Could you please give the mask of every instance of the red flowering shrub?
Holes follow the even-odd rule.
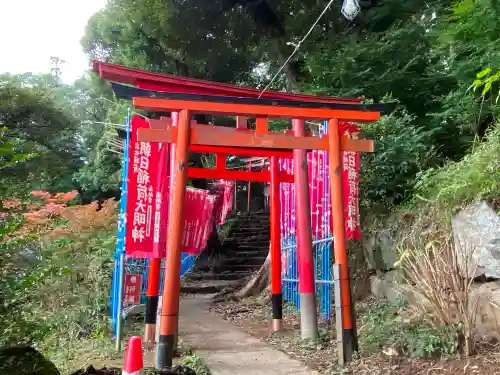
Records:
[[[68,202],[78,198],[78,191],[64,192],[54,194],[44,191],[33,191],[30,195],[41,200],[39,201],[30,203],[25,207],[26,211],[23,213],[24,221],[20,229],[8,236],[10,239],[24,235],[37,234],[41,235],[43,239],[53,239],[64,236],[84,235],[86,232],[90,232],[109,229],[116,225],[116,203],[112,198],[99,205],[96,201],[86,205],[79,205],[69,206]],[[17,208],[21,207],[21,201],[17,199],[12,199],[3,202],[3,207],[7,209]],[[54,223],[58,219],[62,221],[54,227]],[[8,215],[5,211],[2,215]]]

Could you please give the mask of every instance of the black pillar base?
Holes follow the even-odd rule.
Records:
[[[156,317],[159,299],[159,297],[157,296],[146,296],[146,303],[145,320],[145,324],[156,324]]]
[[[174,335],[160,335],[158,345],[157,343],[156,360],[156,369],[160,371],[167,371],[171,369],[173,364],[174,350],[174,344],[175,340]]]
[[[343,346],[344,358],[345,362],[349,362],[351,361],[354,354],[354,353],[358,351],[358,345],[357,338],[355,332],[355,330],[351,329],[343,329]]]
[[[273,294],[271,295],[272,309],[272,318],[275,319],[282,319],[282,314],[283,316],[282,309],[282,294],[280,293]]]

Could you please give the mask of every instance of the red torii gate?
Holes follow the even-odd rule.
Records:
[[[184,199],[187,178],[222,178],[236,180],[271,181],[271,202],[278,202],[278,187],[280,181],[289,181],[289,176],[280,175],[277,166],[278,157],[290,157],[293,151],[304,157],[307,150],[329,150],[335,246],[335,258],[339,268],[340,293],[336,296],[341,308],[337,318],[340,363],[350,359],[352,352],[357,346],[351,299],[344,226],[341,174],[341,151],[373,151],[373,142],[365,140],[350,140],[341,136],[338,127],[339,119],[350,121],[376,121],[380,115],[379,106],[359,105],[360,100],[354,99],[322,98],[307,95],[267,92],[258,100],[244,99],[259,97],[260,91],[221,84],[150,73],[110,64],[95,62],[94,69],[103,78],[151,90],[173,91],[177,94],[142,92],[133,90],[126,95],[134,96],[133,101],[136,108],[157,111],[170,111],[179,115],[178,128],[161,119],[150,129],[140,129],[139,141],[175,143],[176,147],[175,154],[175,173],[171,212],[173,217],[181,220],[169,220],[169,231],[164,293],[158,348],[157,367],[161,369],[170,367],[172,363],[178,315],[180,282],[179,275]],[[281,324],[281,260],[279,234],[279,204],[273,204],[271,208],[271,241],[273,312],[273,326],[278,330]],[[228,153],[251,156],[271,156],[271,170],[262,172],[226,171],[224,155]],[[237,129],[192,124],[191,117],[195,113],[239,116]],[[218,152],[216,169],[187,168],[189,152]],[[305,267],[301,277],[308,274],[310,280],[301,279],[301,283],[311,284],[307,293],[314,297],[314,288],[312,252],[310,247],[299,249],[301,262]],[[304,119],[328,119],[329,133],[323,137],[304,136]],[[268,117],[287,117],[293,119],[295,135],[268,132]],[[298,164],[300,168],[295,172],[295,182],[300,181],[307,198],[307,166]],[[256,130],[241,129],[242,118],[256,116]],[[310,238],[310,227],[298,226],[308,232],[301,235]],[[191,95],[203,93],[211,96]]]
[[[352,308],[344,224],[344,214],[342,198],[341,163],[341,137],[339,131],[339,117],[345,120],[373,121],[379,118],[379,112],[362,112],[325,109],[304,108],[280,107],[198,101],[158,99],[136,97],[133,104],[139,109],[180,111],[178,128],[168,127],[164,130],[154,129],[139,129],[139,140],[147,142],[172,142],[176,144],[174,187],[171,211],[171,218],[182,218],[186,185],[188,173],[189,144],[220,145],[227,145],[235,147],[245,147],[249,145],[259,149],[329,149],[330,167],[330,178],[332,186],[332,212],[334,228],[336,262],[340,267],[340,282],[341,328],[338,333],[342,336],[343,347],[338,349],[342,354],[342,360],[349,359],[356,344]],[[179,276],[182,232],[182,220],[169,220],[168,254],[167,259],[158,351],[159,368],[169,368],[172,364],[177,327],[180,280]],[[329,118],[329,137],[301,137],[270,133],[267,128],[267,116],[292,116],[303,125],[303,118]],[[244,138],[238,129],[227,129],[209,126],[191,129],[191,115],[197,113],[257,115],[257,130],[245,132]],[[277,204],[273,204],[272,217],[277,217],[272,226],[271,255],[273,272],[272,277],[273,305],[278,311],[281,306],[281,258],[279,242],[275,236],[279,236],[279,231],[276,227],[279,222],[279,212],[276,208]],[[348,143],[354,146],[347,151],[371,151],[371,144],[367,141],[352,140]],[[277,158],[273,156],[274,171],[272,181],[274,194],[279,181],[277,174]],[[301,263],[308,263],[308,260],[301,259]],[[198,131],[206,127],[208,132]],[[274,313],[273,318],[280,320]]]

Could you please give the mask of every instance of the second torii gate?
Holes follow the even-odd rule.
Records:
[[[335,242],[335,261],[339,268],[338,277],[339,293],[336,293],[337,308],[337,337],[339,344],[339,361],[343,363],[351,358],[352,354],[357,348],[357,342],[352,305],[344,223],[341,171],[342,164],[341,151],[373,152],[373,142],[368,140],[355,140],[342,137],[339,131],[339,120],[359,122],[378,121],[382,107],[378,105],[369,105],[338,103],[315,103],[283,100],[253,99],[162,93],[160,98],[142,97],[134,97],[133,101],[135,108],[160,112],[179,112],[178,127],[168,125],[163,129],[140,129],[138,135],[140,141],[175,143],[174,182],[171,217],[177,219],[169,221],[167,248],[170,250],[166,261],[163,299],[161,312],[160,335],[157,351],[158,370],[167,369],[172,366],[175,337],[177,330],[179,308],[180,280],[179,276],[183,225],[183,212],[188,170],[189,150],[198,148],[208,151],[212,147],[228,147],[264,150],[268,149],[285,151],[296,150],[325,150],[329,152],[333,227]],[[283,117],[293,119],[294,126],[304,128],[304,120],[328,120],[328,134],[322,137],[302,136],[270,132],[268,128],[268,118]],[[192,115],[196,113],[235,116],[256,116],[256,131],[204,125],[200,126],[192,126],[191,121]],[[190,173],[191,177],[204,178],[212,178],[212,171],[202,169],[196,173]],[[271,252],[272,259],[281,254]],[[302,169],[308,165],[301,165]]]

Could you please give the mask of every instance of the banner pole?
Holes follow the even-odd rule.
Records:
[[[116,324],[116,351],[120,353],[121,349],[122,317],[123,297],[125,273],[126,245],[126,214],[127,202],[128,182],[127,178],[128,174],[129,159],[130,131],[131,111],[129,107],[127,114],[126,121],[126,136],[125,140],[123,158],[122,181],[120,203],[120,213],[116,249],[119,256],[118,262],[119,266],[119,272],[117,304],[115,320]]]
[[[116,331],[116,351],[119,352],[121,351],[121,344],[122,322],[122,317],[123,295],[123,291],[125,271],[125,255],[123,252],[120,256],[120,271],[118,291],[118,301],[117,316],[115,317],[117,326]]]

